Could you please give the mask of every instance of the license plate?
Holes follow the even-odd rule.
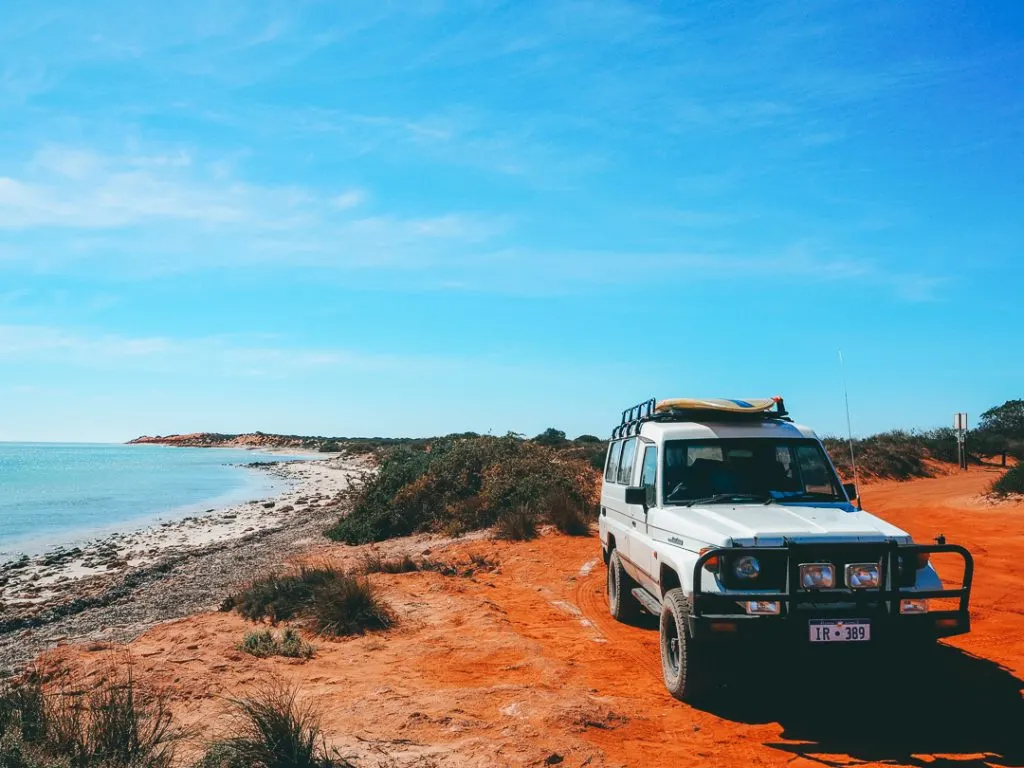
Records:
[[[870,641],[870,622],[866,620],[851,619],[845,620],[809,620],[809,638],[812,643],[847,642],[863,642]]]

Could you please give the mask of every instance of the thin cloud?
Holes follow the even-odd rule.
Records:
[[[89,333],[60,327],[37,325],[0,325],[0,362],[50,360],[79,366],[109,369],[127,368],[154,371],[193,369],[230,375],[241,370],[276,376],[298,374],[323,369],[384,371],[393,370],[410,370],[451,365],[452,361],[369,353],[339,348],[315,348],[268,346],[259,339],[250,340],[221,336],[180,339],[162,336],[138,337],[104,333]]]
[[[340,210],[346,210],[357,207],[364,203],[367,199],[367,194],[364,190],[358,189],[351,189],[333,198],[331,201],[332,206]]]
[[[302,213],[311,197],[300,188],[259,186],[192,172],[188,154],[103,156],[89,151],[63,147],[48,147],[37,153],[22,177],[0,176],[0,229],[19,230],[48,227],[87,229],[116,229],[156,220],[183,221],[214,225],[281,221]]]

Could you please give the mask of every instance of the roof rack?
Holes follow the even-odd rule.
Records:
[[[792,422],[781,396],[772,397],[775,402],[775,409],[766,411],[739,412],[719,410],[712,408],[674,408],[660,412],[656,411],[657,401],[654,397],[623,410],[620,424],[612,430],[612,440],[639,434],[642,424],[649,421],[666,422],[695,421],[726,422],[738,421],[743,422],[772,420]]]

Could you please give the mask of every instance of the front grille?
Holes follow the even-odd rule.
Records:
[[[791,563],[794,573],[791,583],[794,591],[800,589],[795,567],[802,563],[832,563],[836,569],[836,588],[845,588],[845,568],[847,564],[881,562],[889,546],[884,543],[872,543],[816,544],[792,544],[788,550],[780,548],[778,553],[758,551],[757,555],[761,568],[758,578],[754,581],[737,578],[732,570],[735,560],[744,554],[743,548],[736,548],[721,557],[720,580],[724,588],[732,590],[754,589],[759,590],[784,590],[787,582],[787,562]],[[913,586],[916,578],[916,562],[912,554],[898,562],[896,577],[897,587]],[[791,555],[792,561],[787,559],[787,554]]]

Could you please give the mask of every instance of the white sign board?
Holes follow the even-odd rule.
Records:
[[[966,432],[968,428],[967,413],[956,413],[954,416],[954,429],[960,432]]]

